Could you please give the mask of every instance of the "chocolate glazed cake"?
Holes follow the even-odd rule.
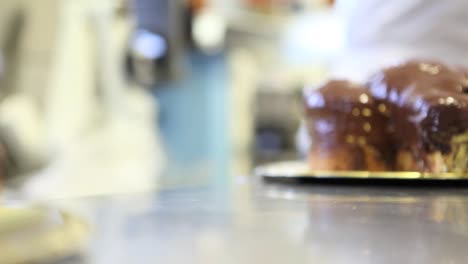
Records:
[[[377,103],[387,110],[389,115],[388,131],[396,149],[395,169],[402,171],[447,172],[468,172],[468,84],[467,75],[460,70],[437,63],[431,62],[412,61],[403,65],[385,69],[371,78],[368,86]]]
[[[376,103],[367,89],[361,86],[345,81],[336,81],[329,82],[320,89],[306,92],[305,98],[306,110],[306,121],[312,142],[309,157],[310,168],[314,170],[361,170],[382,171],[391,170],[393,162],[392,143],[387,135],[387,129],[388,117],[383,104]]]

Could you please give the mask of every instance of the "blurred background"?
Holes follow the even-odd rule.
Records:
[[[468,55],[468,2],[464,0],[391,0],[213,0],[0,0],[0,204],[0,263],[12,256],[13,263],[29,263],[24,258],[39,259],[36,255],[55,258],[80,251],[78,258],[62,262],[39,262],[44,263],[292,263],[326,263],[400,263],[464,263],[468,253],[464,248],[468,235],[468,193],[466,189],[408,188],[306,185],[268,182],[252,176],[256,165],[277,161],[301,159],[308,147],[307,132],[301,124],[303,89],[317,88],[331,77],[362,81],[380,67],[412,58],[426,58],[466,66]]]
[[[34,1],[0,0],[0,136],[8,182],[33,197],[46,197],[93,194],[112,191],[117,192],[140,191],[157,188],[198,187],[230,181],[229,175],[248,175],[256,164],[272,161],[299,158],[295,145],[301,110],[300,97],[304,84],[314,86],[328,77],[330,63],[343,47],[342,25],[329,0],[109,0],[40,0]]]

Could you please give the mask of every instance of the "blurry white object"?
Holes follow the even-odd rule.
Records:
[[[218,52],[223,48],[225,43],[226,33],[227,28],[225,19],[221,15],[218,10],[210,8],[205,8],[196,14],[193,24],[192,37],[199,48],[206,52],[211,53]]]
[[[44,140],[45,134],[44,124],[42,119],[34,104],[34,99],[26,94],[14,94],[4,100],[0,106],[0,124],[3,134],[8,142],[12,152],[11,154],[19,167],[23,169],[28,169],[37,167],[48,159],[47,147]]]
[[[129,17],[115,15],[115,0],[65,0],[57,2],[60,16],[56,31],[55,52],[51,63],[50,84],[46,89],[44,106],[45,110],[44,116],[36,115],[27,102],[17,103],[9,107],[14,114],[18,107],[28,112],[15,114],[31,126],[30,133],[38,133],[33,140],[30,134],[20,138],[24,143],[24,149],[34,149],[35,144],[45,142],[52,159],[47,167],[31,176],[31,180],[24,185],[23,189],[28,196],[38,199],[45,199],[124,192],[133,192],[154,190],[157,180],[165,163],[165,159],[154,122],[158,115],[156,102],[148,92],[127,82],[124,71],[124,63],[133,24]],[[18,132],[26,130],[19,126]],[[12,126],[19,125],[12,121]]]
[[[93,33],[90,21],[92,6],[89,1],[60,1],[57,8],[60,16],[58,21],[55,56],[52,62],[50,77],[50,82],[45,99],[46,112],[45,117],[49,144],[53,151],[58,153],[82,134],[91,127],[93,120],[98,112],[97,103],[95,96],[97,79],[96,71],[100,58],[95,56],[99,53],[98,46],[93,41],[96,37]]]
[[[334,71],[334,76],[351,78],[357,81],[362,81],[379,68],[413,58],[422,58],[439,60],[447,63],[467,65],[468,51],[468,1],[462,0],[449,0],[445,1],[435,0],[394,0],[390,1],[368,0],[337,0],[336,5],[337,12],[343,18],[346,25],[346,44],[344,53],[337,59]]]
[[[282,46],[282,51],[288,60],[292,62],[305,64],[316,63],[328,63],[342,52],[344,47],[344,37],[343,24],[339,16],[336,15],[335,12],[329,10],[319,11],[311,14],[295,17],[290,21],[285,29]]]
[[[54,159],[50,165],[35,175],[24,185],[22,190],[28,198],[44,200],[86,196],[154,191],[157,186],[157,177],[163,168],[164,162],[164,155],[160,148],[161,144],[152,129],[152,125],[145,116],[140,115],[139,110],[134,107],[134,113],[141,119],[134,119],[130,117],[117,119],[101,128],[71,143],[59,158]],[[134,95],[132,101],[137,104],[141,103],[148,105],[140,95]]]

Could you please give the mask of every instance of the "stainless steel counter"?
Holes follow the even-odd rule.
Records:
[[[285,185],[274,183],[250,183],[247,178],[235,178],[232,183],[203,188],[163,190],[150,194],[111,196],[67,201],[63,204],[88,216],[93,226],[89,247],[80,261],[87,263],[361,263],[466,263],[468,256],[468,189],[459,188],[411,187],[393,187],[321,186],[317,185],[297,186],[293,184]]]

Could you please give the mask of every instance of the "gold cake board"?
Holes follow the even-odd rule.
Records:
[[[432,181],[434,180],[441,181],[468,180],[468,174],[464,173],[426,173],[407,171],[409,172],[397,171],[380,172],[360,171],[328,171],[310,170],[307,163],[303,161],[282,161],[259,166],[254,171],[255,175],[258,176],[268,178],[274,178],[305,179],[327,179],[370,180],[421,180]]]

